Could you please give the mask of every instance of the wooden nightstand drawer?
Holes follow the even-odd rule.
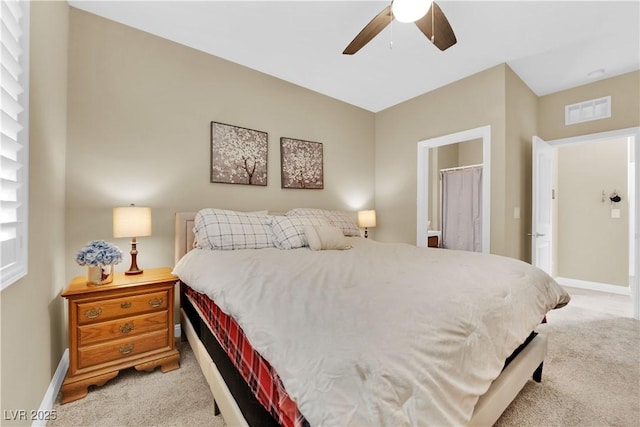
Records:
[[[82,346],[110,339],[115,339],[138,335],[152,331],[167,328],[167,311],[147,314],[94,324],[85,325],[78,327],[78,346]]]
[[[78,315],[78,323],[81,325],[127,316],[153,311],[166,310],[167,306],[167,291],[163,291],[139,295],[133,295],[125,297],[85,303],[81,303],[77,304]]]
[[[112,283],[96,286],[87,286],[86,277],[80,276],[73,279],[61,295],[68,300],[69,367],[61,389],[63,403],[83,398],[91,385],[101,386],[114,377],[123,369],[130,368],[147,371],[160,367],[163,373],[179,368],[180,353],[175,349],[174,332],[174,298],[176,279],[169,268],[148,269],[137,276],[116,273]]]
[[[170,349],[168,341],[167,329],[162,330],[134,337],[111,341],[106,343],[83,347],[78,347],[78,368],[81,369],[107,362],[115,361],[150,351],[165,348]]]

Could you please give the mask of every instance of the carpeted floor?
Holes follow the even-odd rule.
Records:
[[[207,383],[187,342],[176,341],[181,355],[180,368],[163,374],[159,369],[149,372],[139,372],[134,369],[122,370],[118,376],[101,387],[90,387],[88,395],[83,399],[60,405],[60,393],[54,408],[58,419],[48,422],[47,426],[154,426],[158,427],[181,426],[199,426],[222,427],[226,425],[221,416],[214,416],[213,399]]]
[[[528,382],[512,404],[506,410],[495,426],[509,426],[640,426],[640,321],[625,317],[618,317],[580,308],[569,306],[551,312],[548,317],[548,323],[539,327],[549,338],[548,354],[545,359],[542,383]]]
[[[496,427],[515,426],[640,426],[640,321],[622,317],[615,317],[570,305],[549,314],[549,322],[538,329],[548,334],[549,346],[541,385],[530,381],[497,422]],[[214,417],[211,393],[187,343],[180,343],[181,368],[163,375],[158,369],[151,373],[141,373],[134,370],[123,371],[117,378],[100,387],[91,387],[87,398],[64,405],[56,404],[57,420],[47,425],[54,426],[201,426],[222,427],[225,423],[220,416]]]

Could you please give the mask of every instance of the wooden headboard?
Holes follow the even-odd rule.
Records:
[[[188,252],[192,249],[195,238],[193,231],[196,212],[177,212],[175,215],[175,239],[174,262],[176,263]]]

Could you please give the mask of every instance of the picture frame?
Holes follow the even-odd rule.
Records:
[[[223,123],[211,121],[210,169],[210,183],[222,183],[267,186],[267,178],[268,134],[265,132]]]
[[[306,189],[324,189],[323,163],[323,144],[321,143],[285,137],[280,137],[280,143],[281,165],[281,188]]]

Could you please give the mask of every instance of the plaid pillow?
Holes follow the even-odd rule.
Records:
[[[218,250],[254,249],[273,247],[273,243],[269,223],[269,216],[258,213],[251,213],[209,208],[201,210],[196,214],[194,222],[195,246],[199,248]]]
[[[273,216],[271,219],[271,226],[273,242],[276,247],[280,249],[293,249],[303,247],[309,245],[304,230],[305,226],[314,225],[329,225],[328,221],[325,217],[319,216],[299,216],[295,217],[289,216]]]
[[[321,209],[315,208],[294,208],[285,213],[286,216],[326,216],[328,210]]]
[[[361,236],[361,232],[357,225],[349,213],[342,211],[329,211],[327,214],[330,223],[334,226],[342,230],[343,234],[346,236]]]
[[[361,236],[361,232],[351,215],[348,212],[336,210],[329,210],[314,208],[295,208],[286,213],[287,216],[323,216],[327,218],[330,224],[342,230],[343,234],[346,236]]]

